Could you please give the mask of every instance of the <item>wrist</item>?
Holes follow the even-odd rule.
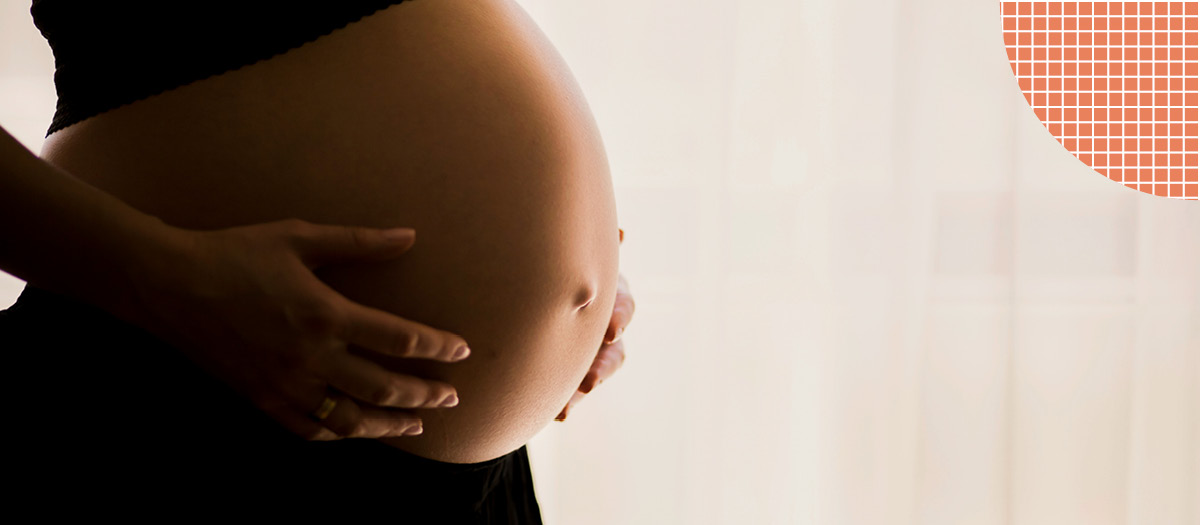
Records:
[[[169,280],[177,277],[177,273],[184,270],[182,264],[188,260],[189,231],[169,225],[156,217],[140,214],[125,227],[115,229],[110,274],[113,278],[109,289],[104,291],[101,306],[117,317],[152,330],[156,317],[151,296],[170,288]]]

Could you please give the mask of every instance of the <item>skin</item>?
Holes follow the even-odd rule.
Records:
[[[348,344],[346,354],[396,374],[452,385],[458,404],[452,408],[414,408],[408,412],[423,422],[420,436],[384,439],[389,444],[432,459],[462,463],[488,460],[514,450],[570,405],[575,392],[588,391],[619,366],[624,347],[604,343],[615,316],[621,326],[617,268],[620,237],[607,161],[594,119],[567,66],[535,24],[512,0],[416,0],[396,5],[288,53],[107,112],[51,135],[41,155],[51,164],[178,229],[231,231],[244,226],[296,218],[310,223],[374,227],[407,226],[420,237],[401,257],[372,263],[312,265],[322,284],[359,305],[461,336],[471,347],[471,357],[455,363],[383,355],[359,344]],[[281,404],[311,412],[321,405],[321,386],[331,372],[282,393]],[[346,341],[332,315],[320,314],[309,332]],[[425,407],[433,395],[403,403]],[[320,357],[303,365],[321,366]]]

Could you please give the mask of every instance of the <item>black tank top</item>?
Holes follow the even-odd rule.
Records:
[[[189,3],[154,0],[132,0],[113,2],[81,0],[32,0],[31,15],[52,49],[55,59],[54,80],[58,97],[56,110],[46,135],[97,114],[201,79],[245,66],[292,49],[402,0],[336,0],[305,2],[273,0],[210,0]]]

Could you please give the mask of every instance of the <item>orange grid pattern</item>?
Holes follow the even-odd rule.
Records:
[[[1198,200],[1198,140],[1200,136],[1198,112],[1198,2],[1021,2],[1001,2],[1004,41],[1011,66],[1025,97],[1041,121],[1068,151],[1106,177],[1143,192],[1166,197]]]

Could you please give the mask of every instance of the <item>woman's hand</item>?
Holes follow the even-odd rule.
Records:
[[[349,301],[319,280],[311,270],[333,263],[384,261],[401,255],[415,243],[415,231],[315,225],[297,219],[212,231],[195,231],[172,228],[166,251],[161,245],[139,252],[130,282],[134,283],[133,321],[178,347],[207,370],[224,381],[289,430],[307,439],[415,435],[422,431],[420,420],[402,408],[455,407],[458,395],[452,385],[395,373],[347,351],[350,344],[386,355],[454,362],[465,358],[470,352],[463,338]]]
[[[573,405],[577,404],[598,385],[613,375],[623,365],[625,358],[624,342],[620,339],[624,330],[631,321],[635,306],[628,284],[624,277],[619,275],[616,297],[612,314],[602,343],[596,357],[578,389],[557,417],[556,421],[564,421]],[[623,243],[623,230],[619,230],[620,240]]]

